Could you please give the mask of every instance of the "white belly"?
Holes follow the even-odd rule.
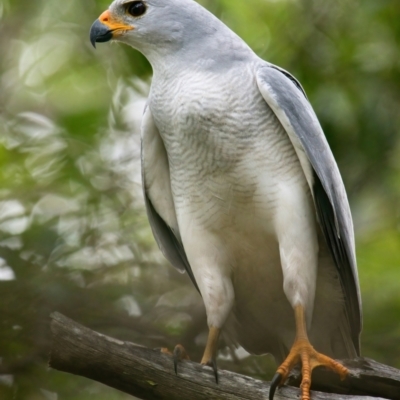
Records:
[[[283,162],[254,152],[226,172],[214,173],[203,178],[200,172],[198,184],[188,190],[176,189],[175,202],[179,227],[186,251],[199,287],[212,287],[219,274],[232,280],[235,301],[233,311],[242,324],[247,324],[249,319],[267,322],[268,329],[273,332],[276,326],[282,337],[282,327],[272,322],[274,316],[287,314],[289,323],[288,329],[291,335],[292,310],[283,290],[283,277],[275,222],[276,212],[284,200],[283,191],[290,194],[293,186],[293,198],[299,190],[306,193],[307,204],[298,204],[299,209],[313,207],[306,180],[294,151],[290,153],[289,143],[277,143],[285,148],[287,157]]]

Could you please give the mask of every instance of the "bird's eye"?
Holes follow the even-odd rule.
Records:
[[[144,2],[140,1],[136,1],[128,5],[127,10],[128,13],[135,17],[138,17],[144,14],[146,10],[146,6],[145,6]]]

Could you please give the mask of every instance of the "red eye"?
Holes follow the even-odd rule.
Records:
[[[146,8],[145,4],[141,1],[136,1],[132,3],[127,7],[127,9],[128,13],[135,17],[138,17],[144,14],[146,10]]]

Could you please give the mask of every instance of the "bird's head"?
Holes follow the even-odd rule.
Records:
[[[153,5],[155,1],[129,0],[116,0],[111,5],[108,10],[102,13],[92,26],[90,32],[90,39],[93,46],[98,42],[106,42],[110,40],[119,40],[134,45],[138,42],[140,42],[139,38],[144,36],[145,33],[149,34],[149,27],[153,26],[154,22],[154,14],[160,13]]]
[[[209,57],[210,51],[215,46],[214,57],[225,51],[230,52],[229,43],[233,42],[230,37],[233,33],[214,16],[193,0],[115,0],[110,6],[108,10],[102,13],[92,26],[90,32],[91,43],[95,46],[96,42],[104,42],[115,40],[128,44],[140,51],[148,58],[151,63],[179,54],[179,61],[186,57],[196,59]],[[237,48],[232,52],[237,54]]]
[[[91,27],[90,36],[91,43],[95,46],[96,42],[106,42],[110,40],[115,40],[123,42],[145,53],[148,48],[157,47],[159,50],[166,47],[174,47],[181,46],[185,35],[190,27],[192,32],[189,36],[193,36],[194,31],[206,28],[198,25],[210,25],[210,19],[201,16],[207,11],[191,0],[115,0],[106,11],[101,14]]]

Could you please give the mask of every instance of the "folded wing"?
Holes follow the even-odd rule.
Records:
[[[351,337],[358,354],[360,349],[359,338],[362,326],[361,305],[361,300],[356,262],[353,226],[349,205],[343,182],[336,163],[318,120],[299,82],[287,72],[271,64],[263,63],[256,71],[257,84],[262,95],[285,129],[297,153],[309,185],[312,191],[319,222],[336,265],[344,292],[346,312],[351,332]]]
[[[143,118],[142,129],[141,155],[142,169],[142,182],[145,204],[148,217],[155,239],[161,251],[171,264],[181,272],[186,271],[198,291],[198,288],[185,252],[180,236],[179,229],[176,217],[170,182],[169,167],[167,155],[162,139],[155,124],[149,107],[146,107]]]

